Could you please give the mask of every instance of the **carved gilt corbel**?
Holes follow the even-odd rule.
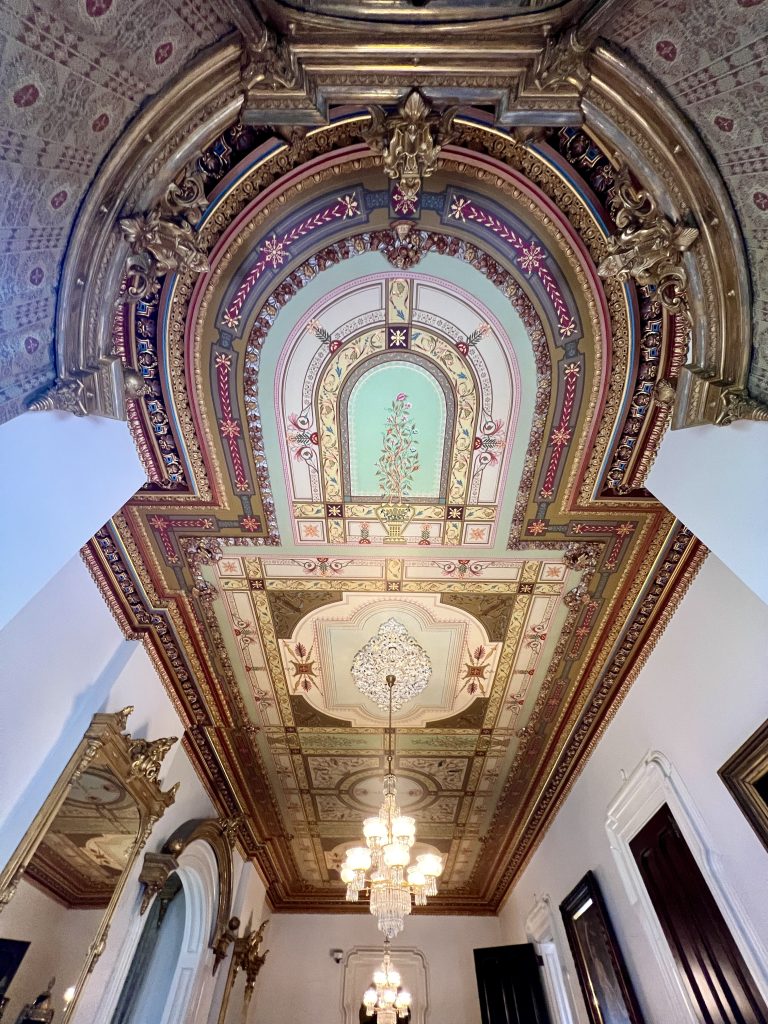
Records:
[[[396,114],[387,115],[381,107],[370,107],[371,122],[363,137],[373,151],[382,156],[384,171],[389,178],[397,180],[399,189],[406,200],[415,200],[421,188],[422,180],[432,175],[436,169],[440,149],[451,139],[453,122],[457,108],[451,107],[441,114],[434,111],[418,90],[413,90],[400,105]]]
[[[154,898],[163,888],[170,874],[177,869],[178,864],[175,858],[170,854],[147,852],[144,856],[142,867],[138,881],[144,887],[140,909],[140,917],[144,914]]]
[[[653,286],[661,303],[670,314],[691,317],[684,297],[689,279],[681,257],[699,237],[698,228],[674,223],[662,214],[654,197],[646,190],[634,184],[627,167],[623,166],[617,171],[615,186],[616,206],[614,217],[618,232],[607,241],[608,253],[598,266],[598,275],[603,278],[613,278],[623,281],[634,279],[639,285]]]
[[[190,222],[185,218],[178,220],[171,219],[170,208],[160,205],[145,214],[139,214],[121,219],[119,223],[123,238],[129,243],[130,252],[126,260],[125,276],[128,283],[122,299],[131,302],[138,302],[156,293],[160,287],[160,277],[172,271],[179,272],[203,273],[210,269],[208,258]],[[175,195],[174,202],[179,200]]]
[[[751,397],[746,388],[730,388],[722,393],[720,400],[720,408],[715,421],[717,425],[722,426],[728,425],[738,420],[747,420],[768,422],[768,406]]]

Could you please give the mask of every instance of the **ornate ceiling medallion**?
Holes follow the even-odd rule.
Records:
[[[423,690],[428,684],[432,671],[431,661],[425,651],[396,618],[390,616],[379,628],[376,634],[356,654],[352,664],[351,673],[357,688],[383,709],[389,706],[390,688],[387,682],[387,675],[396,675],[396,683],[392,691],[392,707],[396,710]]]

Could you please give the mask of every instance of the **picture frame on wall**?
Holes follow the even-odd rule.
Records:
[[[579,882],[559,906],[591,1024],[645,1024],[596,878],[590,870]]]
[[[9,987],[30,945],[28,941],[15,940],[2,938],[0,942],[0,1001],[6,996]]]
[[[729,790],[765,848],[768,850],[768,720],[761,725],[723,765],[717,773]]]

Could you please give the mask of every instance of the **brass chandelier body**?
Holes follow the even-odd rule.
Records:
[[[392,722],[392,705],[395,675],[385,677],[389,692],[387,766],[383,790],[384,798],[378,814],[364,820],[363,829],[366,845],[349,849],[340,876],[347,886],[346,900],[357,903],[361,892],[368,891],[371,913],[377,917],[379,929],[389,941],[402,931],[405,917],[411,913],[412,904],[425,906],[428,898],[437,894],[437,879],[443,871],[442,857],[433,853],[420,854],[411,864],[411,849],[417,836],[414,817],[401,814],[397,801],[396,780],[393,770],[394,744]]]

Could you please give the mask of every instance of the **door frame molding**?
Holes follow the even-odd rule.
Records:
[[[691,851],[762,996],[768,1000],[768,958],[765,947],[753,927],[745,907],[726,879],[722,860],[713,843],[703,819],[682,779],[669,759],[659,751],[650,751],[628,777],[608,808],[605,825],[612,854],[629,900],[638,914],[654,955],[671,1004],[677,1009],[679,1020],[699,1024],[699,1019],[684,987],[666,938],[629,845],[638,832],[664,804],[668,805],[684,839]]]
[[[551,1015],[555,1024],[578,1024],[580,1018],[575,1007],[575,999],[571,982],[571,974],[566,965],[564,950],[558,917],[553,909],[550,896],[546,894],[537,898],[524,923],[526,937],[533,944],[536,951],[543,961],[542,971],[544,979],[544,987]]]

